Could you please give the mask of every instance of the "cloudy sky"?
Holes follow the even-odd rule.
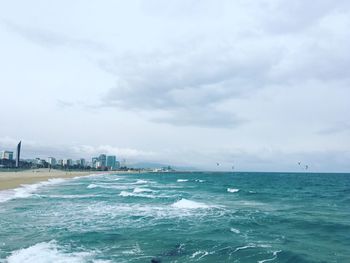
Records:
[[[311,171],[350,171],[350,2],[346,0],[296,0],[292,1],[260,0],[184,0],[74,1],[67,0],[53,1],[12,1],[0,2],[0,104],[1,108],[0,131],[0,149],[13,148],[18,140],[23,140],[24,157],[89,157],[101,152],[115,154],[128,162],[151,161],[190,166],[206,169],[231,169],[233,164],[237,170],[272,171],[299,171],[298,161],[309,165]]]

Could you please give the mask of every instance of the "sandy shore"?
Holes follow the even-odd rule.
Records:
[[[45,181],[51,178],[70,178],[78,176],[84,176],[92,174],[101,173],[109,173],[107,172],[97,172],[89,171],[85,172],[75,171],[67,171],[69,172],[58,170],[53,170],[49,171],[49,169],[37,169],[35,170],[28,170],[16,172],[0,172],[0,190],[11,189],[18,187],[23,184],[30,184],[42,181]]]

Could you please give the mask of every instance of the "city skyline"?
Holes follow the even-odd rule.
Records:
[[[84,158],[75,159],[67,158],[62,158],[62,159],[51,156],[44,158],[34,157],[36,158],[19,159],[21,142],[20,142],[17,147],[16,157],[14,157],[13,151],[7,150],[0,150],[0,168],[22,169],[35,168],[56,168],[60,169],[64,168],[85,169],[107,170],[112,171],[122,168],[120,162],[115,155],[110,155],[100,154],[99,157],[91,157],[89,161]]]
[[[51,155],[47,157],[41,158],[37,156],[35,157],[23,159],[20,158],[21,154],[21,147],[22,141],[19,141],[16,148],[16,155],[14,155],[14,151],[7,149],[0,149],[0,161],[5,161],[5,164],[1,163],[1,167],[16,168],[21,168],[26,161],[25,167],[28,168],[29,163],[36,165],[40,165],[47,166],[47,164],[49,168],[59,167],[58,166],[66,167],[70,167],[77,166],[81,168],[89,167],[97,169],[101,169],[116,170],[120,168],[120,163],[115,155],[107,155],[102,153],[97,157],[90,157],[90,161],[83,158],[75,159],[64,157],[66,158],[57,158]]]

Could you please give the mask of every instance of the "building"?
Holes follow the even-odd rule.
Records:
[[[16,168],[19,168],[20,164],[20,159],[21,145],[21,141],[20,141],[17,146],[16,153]]]
[[[74,164],[73,163],[72,159],[63,159],[63,166],[70,167]]]
[[[11,151],[2,151],[1,155],[1,159],[12,160],[13,160],[13,152]]]
[[[98,159],[99,163],[100,161],[100,166],[101,168],[105,168],[107,165],[107,161],[106,156],[105,154],[101,154]]]
[[[115,170],[116,168],[116,156],[107,156],[106,165],[109,170]]]
[[[93,166],[97,169],[103,168],[102,167],[102,165],[100,161],[96,161],[95,166]]]
[[[81,158],[82,159],[76,160],[76,165],[80,167],[85,167],[86,166],[86,162],[85,159]]]
[[[53,157],[48,157],[47,161],[50,166],[55,166],[57,163],[56,159]]]
[[[93,168],[97,168],[98,157],[93,157],[92,160],[92,166]]]

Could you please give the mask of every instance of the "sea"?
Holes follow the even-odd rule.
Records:
[[[298,262],[350,262],[350,174],[303,173],[193,172],[174,173],[138,173],[94,175],[69,179],[52,179],[48,181],[0,192],[0,262],[16,263],[69,262],[151,262],[155,263],[178,262]]]

